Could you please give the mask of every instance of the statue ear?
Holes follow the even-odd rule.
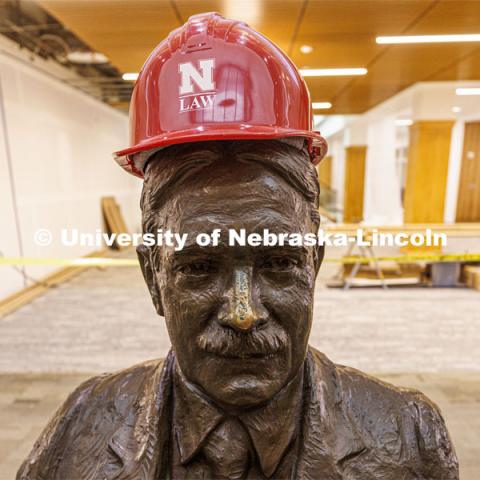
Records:
[[[152,261],[151,254],[151,249],[144,245],[138,245],[136,250],[142,273],[150,293],[153,303],[157,312],[160,316],[164,316],[163,308],[155,274],[155,268]]]

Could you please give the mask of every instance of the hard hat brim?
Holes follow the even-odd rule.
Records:
[[[271,140],[290,137],[305,137],[309,142],[309,147],[313,164],[317,164],[327,153],[327,142],[317,131],[297,130],[272,126],[231,125],[219,124],[210,126],[205,125],[192,129],[167,133],[153,137],[134,146],[115,152],[114,157],[117,163],[128,172],[143,179],[143,166],[146,161],[146,156],[142,155],[143,161],[136,161],[137,154],[173,145],[205,141],[238,140]]]

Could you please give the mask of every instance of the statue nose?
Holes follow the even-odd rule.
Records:
[[[220,323],[231,327],[239,331],[246,332],[266,322],[268,314],[266,310],[260,302],[254,300],[252,276],[252,267],[242,267],[234,269],[232,286],[227,293],[227,300],[223,306],[222,311],[219,317]]]

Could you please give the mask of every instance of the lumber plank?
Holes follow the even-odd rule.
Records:
[[[106,226],[109,233],[113,233],[117,234],[124,233],[129,233],[127,228],[122,214],[119,205],[112,196],[105,196],[107,197],[102,197],[101,202],[102,210]],[[116,242],[113,243],[116,249],[122,250],[124,247],[120,245]]]
[[[39,280],[39,282],[29,286],[11,295],[0,301],[0,318],[1,318],[13,312],[19,308],[29,303],[43,294],[51,287],[67,281],[87,268],[92,268],[88,265],[81,265],[83,266],[66,267],[56,271]],[[105,256],[109,249],[103,249],[87,255],[82,258],[92,258]]]

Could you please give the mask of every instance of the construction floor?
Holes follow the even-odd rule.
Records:
[[[70,391],[84,379],[96,373],[115,370],[152,358],[164,356],[170,346],[163,320],[156,316],[138,268],[118,267],[103,269],[89,269],[68,282],[54,288],[38,299],[0,320],[0,480],[13,480],[16,471],[46,422]],[[315,314],[310,343],[327,354],[334,361],[367,371],[395,384],[420,389],[439,405],[444,415],[460,460],[462,480],[479,480],[480,473],[480,293],[464,289],[353,289],[347,292],[326,288],[323,283],[332,273],[332,266],[323,268],[317,287]]]

